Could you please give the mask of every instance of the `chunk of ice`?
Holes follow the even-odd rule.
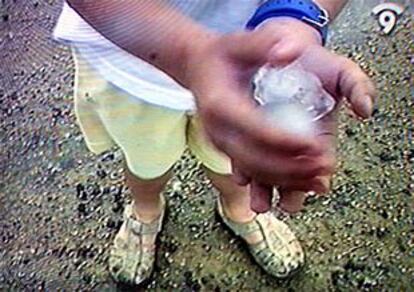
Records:
[[[266,117],[266,119],[276,126],[281,127],[295,134],[311,134],[315,131],[313,123],[331,112],[335,105],[335,100],[324,89],[318,77],[311,73],[304,70],[297,62],[284,68],[276,68],[265,66],[259,70],[254,79],[255,90],[254,95],[259,104],[263,106]]]
[[[263,105],[263,109],[265,116],[265,118],[268,122],[276,127],[281,128],[293,134],[298,135],[304,135],[306,136],[313,135],[315,132],[312,116],[305,110],[299,105],[293,103],[287,104],[278,104],[271,103]]]

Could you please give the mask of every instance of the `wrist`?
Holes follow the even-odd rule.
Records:
[[[323,41],[320,33],[313,27],[302,21],[292,17],[284,16],[285,17],[270,18],[266,20],[258,26],[258,28],[269,25],[276,25],[283,30],[285,30],[287,35],[292,34],[296,37],[300,36],[301,42],[311,44],[323,45]]]
[[[188,38],[185,44],[183,45],[180,57],[177,61],[179,62],[179,71],[177,79],[183,85],[187,88],[191,88],[192,80],[194,77],[192,73],[192,68],[201,62],[203,57],[199,57],[203,54],[202,52],[213,43],[219,39],[219,35],[209,30],[203,29],[194,34]]]
[[[263,22],[271,18],[289,17],[300,20],[302,22],[312,27],[319,32],[322,39],[323,46],[326,42],[328,35],[329,14],[324,8],[318,5],[315,1],[311,0],[267,0],[261,5],[257,9],[254,14],[249,20],[246,25],[246,29],[253,30]]]

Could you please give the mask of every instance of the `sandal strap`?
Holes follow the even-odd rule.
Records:
[[[133,212],[133,208],[132,204],[126,205],[124,212],[124,219],[127,225],[127,228],[131,230],[134,234],[139,235],[143,235],[156,234],[160,232],[162,228],[162,224],[165,211],[165,200],[163,196],[161,196],[162,211],[159,217],[150,223],[145,223],[136,218]]]
[[[263,235],[263,240],[251,246],[253,248],[257,250],[269,248],[270,239],[268,238],[269,234],[265,231],[267,227],[269,220],[268,216],[270,216],[268,213],[258,214],[249,222],[243,223],[236,222],[226,216],[220,199],[218,199],[218,211],[223,220],[232,230],[237,236],[245,237],[255,232],[259,232]]]
[[[226,224],[227,225],[231,228],[234,233],[238,236],[244,237],[255,232],[263,230],[262,229],[257,219],[258,215],[253,219],[249,222],[243,223],[236,222],[231,219],[227,217],[222,206],[221,200],[219,197],[218,202],[218,212],[221,217]]]
[[[287,225],[277,219],[269,212],[256,215],[252,221],[245,223],[239,223],[233,221],[225,215],[220,199],[218,199],[218,212],[225,224],[237,235],[243,237],[257,231],[262,234],[264,239],[254,244],[249,244],[249,248],[251,253],[257,262],[268,272],[278,278],[285,278],[292,273],[296,271],[303,265],[304,259],[304,254],[295,236],[289,229]]]

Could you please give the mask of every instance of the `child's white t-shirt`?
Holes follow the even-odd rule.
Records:
[[[93,28],[75,11],[64,2],[64,7],[54,31],[54,38],[69,44],[75,48],[93,67],[105,79],[138,99],[157,105],[178,110],[195,110],[194,98],[191,92],[178,84],[169,76],[148,63],[128,53],[108,40]],[[178,9],[188,16],[211,29],[221,33],[226,33],[242,29],[261,1],[257,0],[169,0],[172,6]]]

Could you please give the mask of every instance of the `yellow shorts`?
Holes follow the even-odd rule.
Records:
[[[142,102],[108,82],[98,75],[78,54],[74,54],[76,67],[75,90],[75,112],[87,145],[90,150],[97,154],[107,150],[116,145],[123,151],[128,167],[132,173],[143,179],[153,179],[161,176],[169,170],[180,157],[187,146],[198,159],[210,170],[219,174],[231,174],[230,162],[227,156],[217,150],[205,137],[199,119],[195,116],[189,115],[185,112],[161,107]]]

